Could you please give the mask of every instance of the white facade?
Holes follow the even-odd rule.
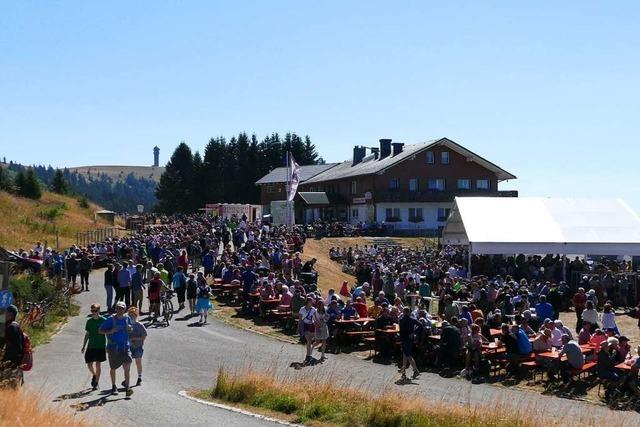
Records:
[[[434,230],[445,226],[448,214],[453,204],[450,202],[440,202],[436,203],[376,203],[376,222],[380,223],[384,222],[399,230],[409,230],[430,229]],[[422,221],[410,221],[410,215],[419,216],[421,213]],[[391,217],[397,217],[400,221],[388,221],[388,209],[391,209]]]

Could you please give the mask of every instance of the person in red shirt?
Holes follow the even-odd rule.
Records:
[[[583,320],[582,319],[582,314],[585,308],[587,300],[587,296],[584,290],[584,288],[580,287],[577,292],[573,297],[573,304],[575,311],[577,319],[576,328],[576,332],[579,333],[582,327]]]
[[[354,308],[358,314],[359,318],[366,318],[368,315],[368,309],[366,303],[364,303],[361,297],[356,297],[356,301],[353,305]]]
[[[178,265],[182,267],[184,272],[187,272],[188,270],[189,261],[187,253],[184,249],[178,259]]]

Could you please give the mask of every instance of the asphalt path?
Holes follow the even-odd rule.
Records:
[[[541,411],[566,425],[577,425],[592,416],[608,416],[612,425],[640,425],[640,415],[632,412],[614,412],[602,406],[515,389],[483,384],[473,386],[467,381],[443,378],[435,374],[423,373],[418,380],[402,385],[395,384],[400,377],[395,366],[375,364],[347,354],[329,355],[324,363],[298,370],[291,366],[304,360],[304,346],[287,343],[249,331],[242,330],[210,318],[210,324],[200,327],[193,325],[197,318],[185,319],[184,311],[175,315],[170,327],[150,327],[145,345],[143,384],[134,388],[134,395],[127,400],[122,392],[114,397],[105,393],[110,387],[108,364],[104,362],[99,391],[90,392],[90,376],[80,352],[86,318],[91,302],[105,303],[105,293],[102,285],[103,269],[91,274],[91,291],[78,295],[75,300],[81,307],[81,316],[73,317],[52,342],[36,349],[34,369],[25,376],[26,387],[36,391],[51,404],[77,410],[80,415],[104,425],[193,425],[260,426],[277,424],[191,401],[179,396],[178,391],[212,387],[219,368],[265,370],[280,376],[326,380],[374,392],[389,391],[421,396],[434,402],[498,406],[529,413],[534,417]],[[121,369],[118,373],[118,384],[123,380]],[[132,364],[132,379],[136,375]]]

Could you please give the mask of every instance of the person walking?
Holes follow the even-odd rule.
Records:
[[[132,360],[130,353],[130,347],[129,334],[132,330],[131,320],[126,314],[126,304],[119,300],[116,304],[116,314],[112,315],[103,322],[99,329],[100,333],[107,336],[107,352],[109,360],[110,370],[110,376],[112,384],[111,395],[118,395],[118,390],[116,386],[116,371],[122,366],[124,374],[125,393],[127,397],[131,396],[134,392],[130,388],[130,368]]]
[[[305,342],[306,342],[306,354],[304,363],[307,364],[311,363],[313,359],[311,355],[313,347],[313,342],[315,335],[315,328],[314,319],[316,316],[316,309],[313,305],[313,298],[307,298],[304,306],[299,311],[299,318],[302,324]]]
[[[144,285],[144,277],[142,273],[143,267],[142,263],[135,266],[135,271],[131,277],[132,304],[133,307],[137,307],[140,314],[142,314],[143,294],[144,289],[146,289]]]
[[[108,312],[113,312],[113,304],[114,290],[116,281],[114,273],[114,265],[110,263],[107,265],[107,269],[104,273],[104,287],[107,295],[106,306]]]
[[[190,313],[193,316],[195,313],[196,300],[198,291],[198,283],[195,278],[194,274],[190,274],[187,281],[186,290],[186,297],[188,301]],[[204,279],[203,273],[198,271],[198,278],[202,277]]]
[[[92,375],[91,384],[92,390],[97,390],[101,373],[101,363],[106,361],[106,339],[104,335],[99,332],[100,326],[105,322],[106,318],[100,315],[100,305],[95,303],[90,306],[91,316],[87,321],[85,325],[85,334],[81,351],[84,355],[85,362],[89,371]]]
[[[196,310],[200,315],[200,324],[203,325],[207,324],[207,320],[208,312],[213,306],[210,299],[211,295],[211,289],[205,281],[199,283],[197,290],[197,295]]]
[[[85,251],[82,255],[81,259],[79,263],[79,270],[80,274],[81,286],[84,291],[89,291],[89,278],[90,272],[92,268],[92,262]]]
[[[133,306],[128,309],[128,314],[131,321],[131,332],[129,333],[129,337],[131,348],[131,356],[135,363],[138,377],[135,386],[140,386],[142,383],[142,359],[144,351],[143,346],[147,336],[147,332],[145,327],[139,320],[139,313],[137,307]],[[124,382],[122,386],[126,386]]]
[[[329,339],[329,334],[327,322],[329,320],[329,316],[326,312],[326,309],[322,301],[318,301],[317,306],[316,313],[314,319],[315,335],[314,339],[315,343],[319,345],[319,349],[321,352],[321,356],[320,360],[323,361],[326,359],[325,354],[328,337]]]
[[[121,265],[117,275],[118,288],[119,294],[118,301],[122,301],[125,303],[126,307],[130,306],[131,300],[131,272],[123,265]]]
[[[178,311],[184,309],[186,286],[187,278],[184,272],[185,270],[184,266],[179,266],[175,274],[173,275],[172,280],[173,289],[176,291],[178,299],[179,307]]]
[[[423,325],[411,316],[411,308],[406,305],[403,309],[403,313],[399,320],[399,335],[401,343],[403,359],[400,370],[403,379],[406,379],[406,370],[410,365],[413,370],[412,379],[417,378],[420,374],[415,361],[412,355],[414,343],[414,335],[416,329],[423,329]]]
[[[75,252],[71,252],[66,259],[67,279],[71,283],[73,288],[75,288],[77,281],[78,270],[79,266],[79,262],[77,258],[77,254]]]

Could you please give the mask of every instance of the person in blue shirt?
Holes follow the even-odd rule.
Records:
[[[247,312],[250,306],[250,296],[251,290],[258,279],[258,275],[254,272],[252,267],[247,267],[245,271],[242,274],[243,303],[243,311]]]
[[[326,313],[329,317],[327,324],[329,331],[330,336],[333,337],[335,328],[335,321],[341,318],[342,314],[342,310],[340,308],[338,304],[338,299],[333,299],[330,303],[327,309]]]
[[[536,315],[539,320],[550,319],[554,319],[554,311],[552,305],[546,302],[546,296],[542,295],[539,298],[539,303],[535,306],[536,311]]]
[[[352,300],[347,300],[346,304],[342,311],[341,315],[342,319],[357,319],[358,317],[357,311],[355,309],[352,304]]]
[[[528,336],[524,330],[516,325],[517,326],[512,326],[513,332],[517,333],[516,334],[517,339],[519,354],[522,355],[529,355],[533,350],[532,344],[530,341]]]
[[[179,304],[179,310],[183,310],[185,306],[186,294],[186,289],[187,277],[184,273],[184,268],[180,265],[172,278],[172,284],[173,288],[176,292]]]
[[[117,276],[117,283],[118,287],[116,289],[116,301],[124,301],[127,307],[130,306],[131,296],[131,275],[130,271],[126,269],[124,265],[116,264]]]
[[[126,307],[124,302],[120,301],[116,303],[116,313],[105,320],[101,325],[99,329],[99,333],[107,336],[107,351],[110,367],[110,374],[112,385],[111,394],[117,395],[118,391],[116,385],[116,370],[122,367],[124,371],[126,396],[131,396],[133,393],[129,386],[130,374],[130,368],[132,361],[130,353],[130,348],[129,333],[132,332],[132,324],[131,320],[126,314]]]
[[[215,257],[212,251],[210,250],[204,255],[202,263],[204,268],[204,275],[205,277],[209,276],[213,276],[214,269],[215,265]]]

